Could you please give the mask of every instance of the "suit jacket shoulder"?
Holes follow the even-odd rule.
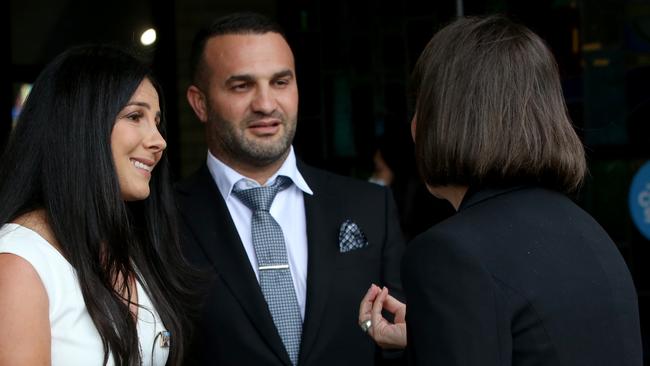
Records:
[[[472,192],[463,202],[458,213],[416,238],[407,248],[402,267],[410,317],[409,334],[417,348],[413,354],[420,363],[445,364],[462,358],[461,364],[508,365],[515,354],[524,362],[546,365],[567,364],[605,364],[640,365],[640,341],[637,299],[630,274],[615,245],[600,226],[591,217],[562,194],[535,187],[518,187],[512,189]],[[481,335],[490,342],[482,342],[463,336],[464,332]],[[444,350],[428,351],[435,345],[424,343],[434,338]]]

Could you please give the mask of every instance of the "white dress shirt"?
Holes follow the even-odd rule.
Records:
[[[303,321],[305,312],[308,250],[307,244],[306,223],[303,192],[312,195],[313,193],[298,170],[296,164],[296,159],[292,146],[289,154],[280,169],[267,181],[265,185],[271,185],[279,174],[290,178],[294,183],[277,194],[270,208],[270,214],[278,223],[283,231],[289,265]],[[226,203],[258,281],[259,283],[259,273],[256,255],[252,241],[251,223],[252,219],[252,211],[239,200],[231,194],[235,185],[239,190],[261,186],[257,182],[240,174],[219,160],[208,151],[207,165],[211,175]]]

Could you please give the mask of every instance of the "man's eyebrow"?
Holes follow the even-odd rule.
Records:
[[[226,79],[226,84],[234,82],[253,82],[255,79],[252,75],[248,74],[242,74],[240,75],[233,75]]]
[[[257,79],[253,75],[249,74],[241,74],[239,75],[233,75],[226,79],[226,84],[234,82],[253,82]],[[287,69],[275,73],[272,75],[272,79],[276,79],[280,78],[289,77],[293,78],[294,74],[293,70]]]
[[[276,73],[273,75],[273,79],[281,78],[286,77],[293,77],[294,75],[294,74],[293,70],[287,69]]]

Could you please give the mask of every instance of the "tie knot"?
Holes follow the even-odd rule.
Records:
[[[253,211],[269,211],[271,205],[277,193],[286,188],[291,184],[291,179],[285,176],[278,176],[272,185],[241,190],[234,190],[233,193],[240,201]]]

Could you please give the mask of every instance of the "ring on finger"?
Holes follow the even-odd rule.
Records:
[[[360,325],[361,328],[364,333],[367,333],[370,328],[371,326],[372,328],[372,323],[371,319],[366,319],[368,320],[363,321]]]

